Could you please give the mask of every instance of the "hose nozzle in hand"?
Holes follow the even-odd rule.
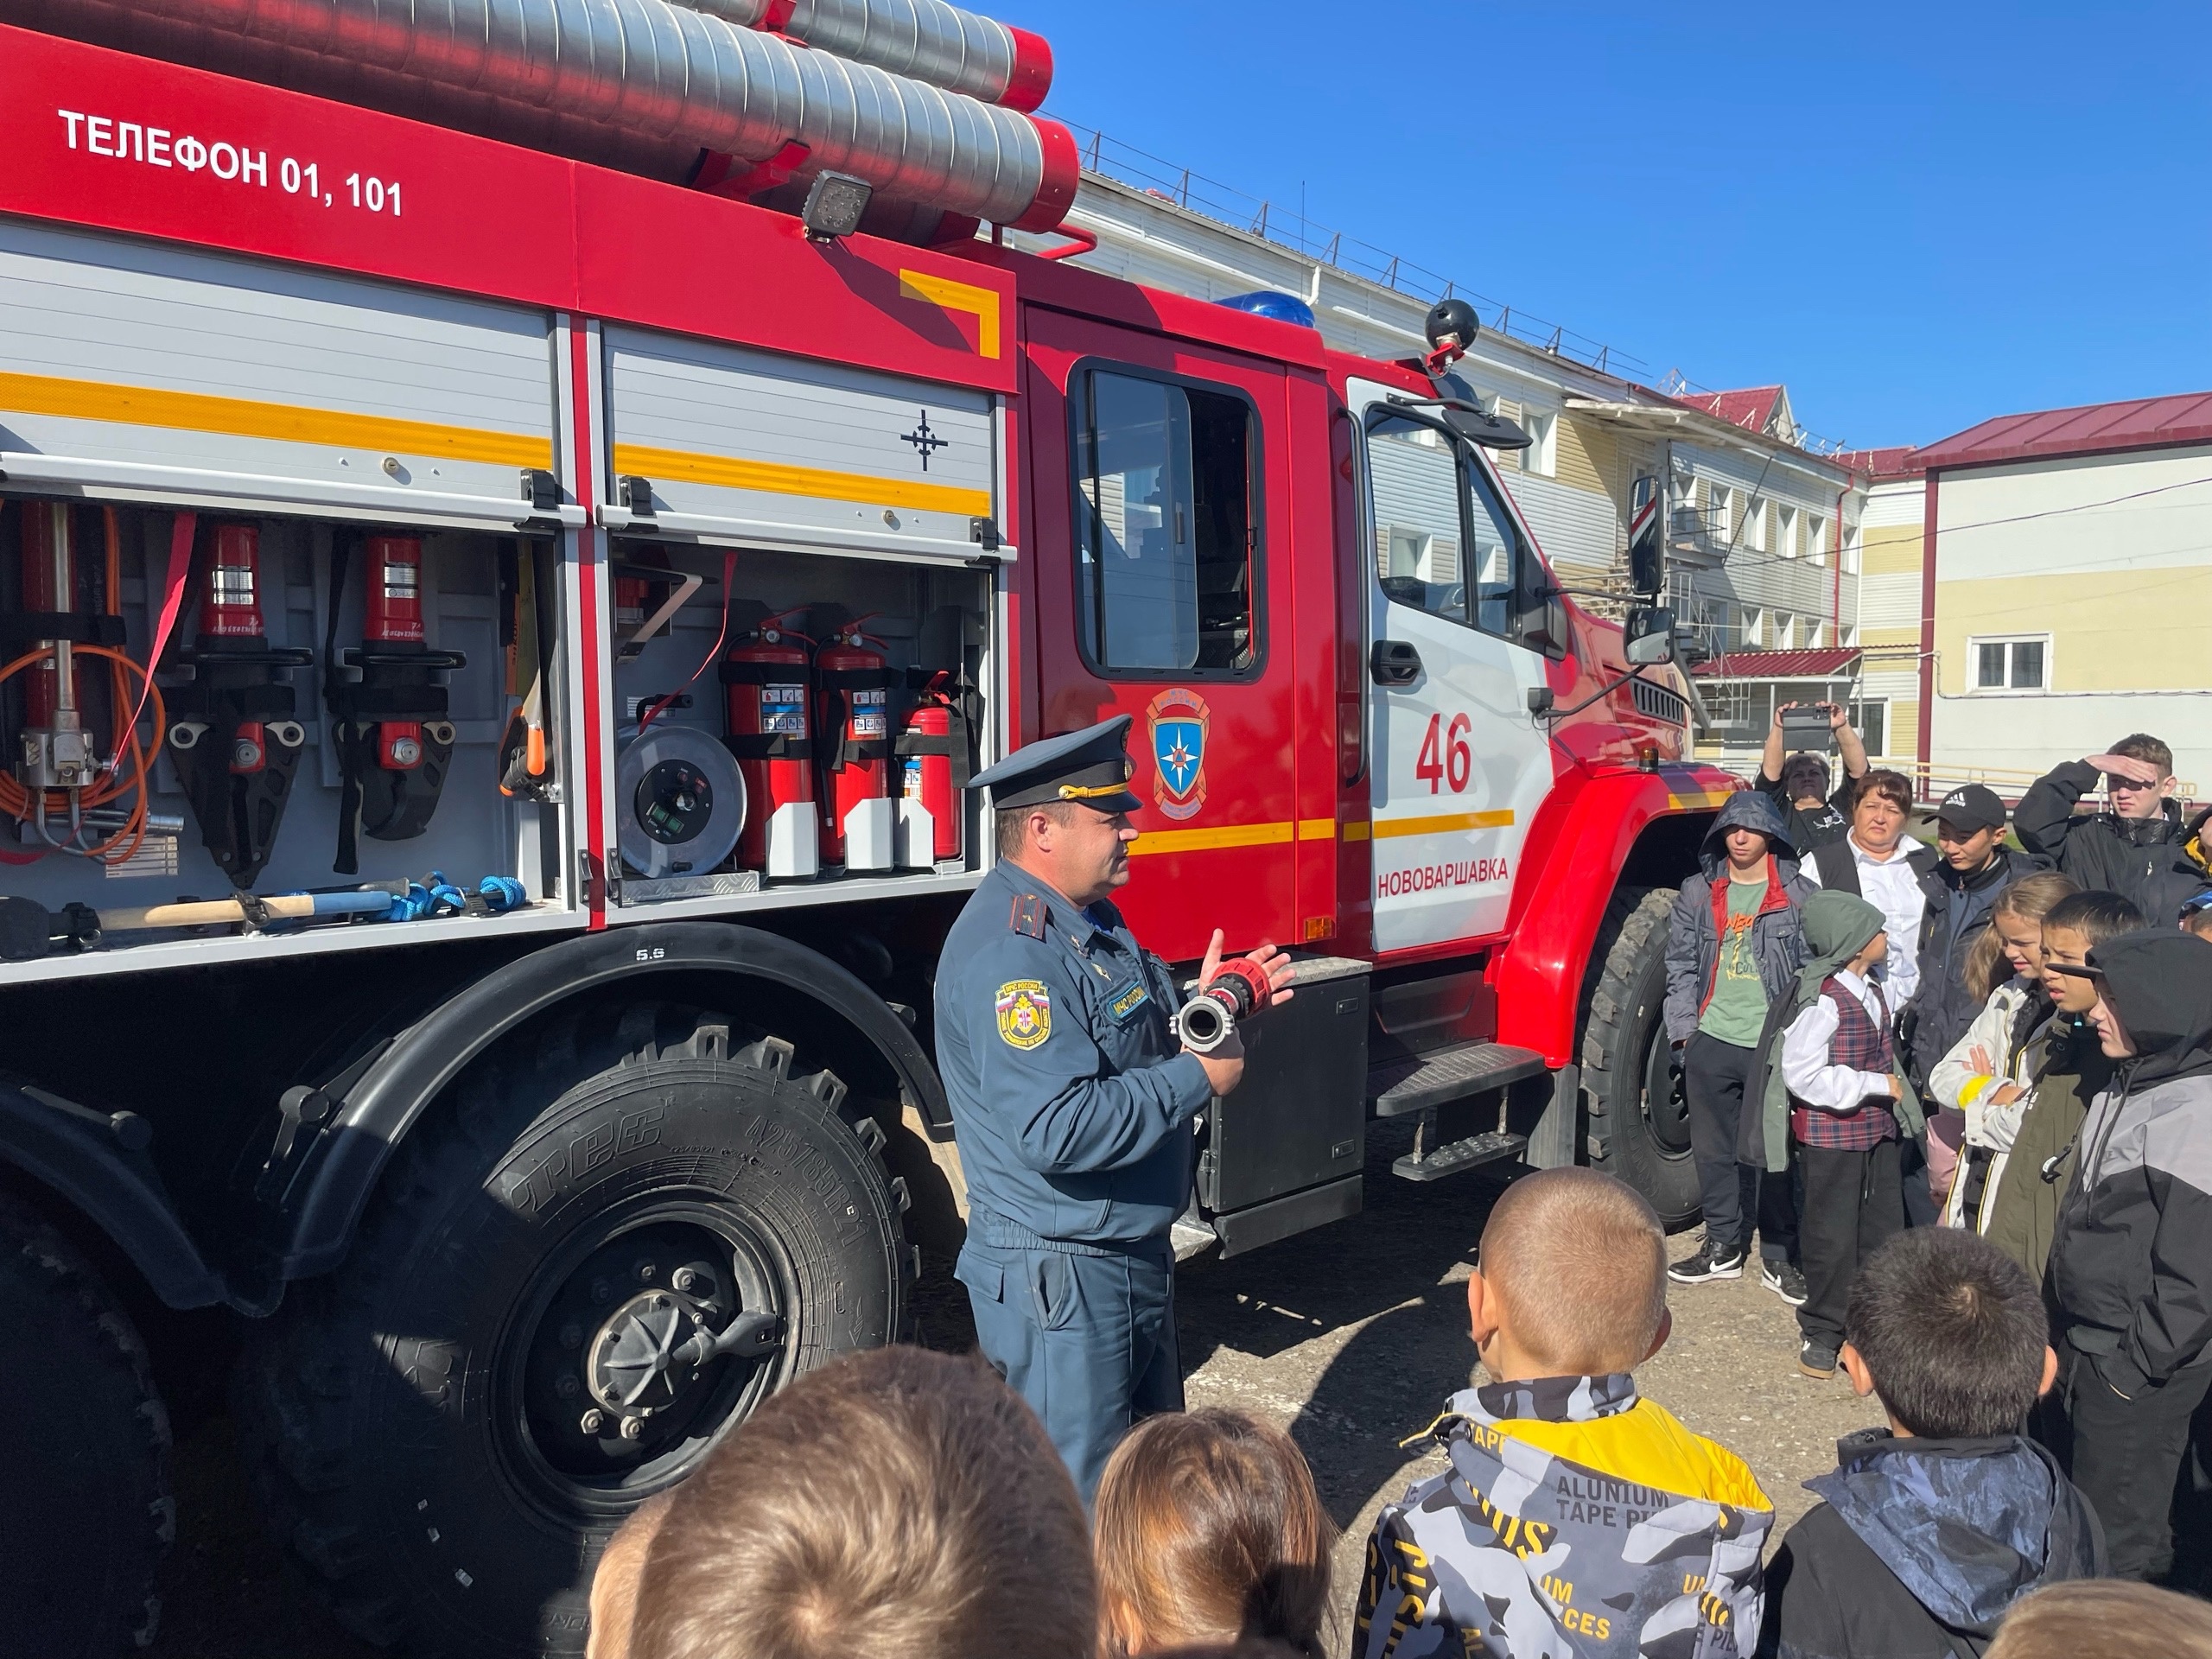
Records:
[[[1210,1055],[1229,1039],[1237,1021],[1269,1003],[1273,990],[1268,971],[1248,957],[1222,963],[1208,984],[1178,1012],[1174,1023],[1178,1037],[1191,1052]]]

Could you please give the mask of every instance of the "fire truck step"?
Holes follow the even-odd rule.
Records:
[[[1522,1155],[1529,1142],[1526,1136],[1516,1134],[1489,1131],[1439,1147],[1424,1156],[1403,1155],[1393,1161],[1394,1174],[1414,1182],[1428,1182],[1455,1175],[1484,1165]]]
[[[1495,1043],[1476,1041],[1411,1059],[1389,1061],[1370,1066],[1368,1075],[1369,1094],[1376,1116],[1402,1116],[1418,1112],[1541,1074],[1547,1067],[1536,1051]]]

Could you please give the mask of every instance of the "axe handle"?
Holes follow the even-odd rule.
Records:
[[[100,909],[98,913],[104,932],[240,923],[245,918],[245,906],[234,899],[176,903],[139,908]],[[359,913],[381,913],[390,907],[391,893],[372,890],[321,893],[276,894],[260,900],[268,916],[286,919]]]

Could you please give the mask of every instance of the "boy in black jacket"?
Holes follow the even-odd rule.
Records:
[[[2062,764],[2030,787],[2013,812],[2014,826],[2023,848],[2090,890],[2118,892],[2145,913],[2154,925],[2171,927],[2178,921],[2181,905],[2208,885],[2206,873],[2187,854],[2190,831],[2171,794],[2176,784],[2172,751],[2164,741],[2139,732],[2119,740],[2109,752]],[[2075,804],[2096,789],[2101,778],[2109,810],[2077,816]]]
[[[1783,1659],[1961,1659],[1984,1653],[2000,1619],[2018,1598],[2046,1584],[2106,1572],[2102,1536],[2094,1513],[2044,1448],[2016,1432],[2032,1402],[2051,1385],[2057,1368],[2037,1287],[2018,1263],[1970,1231],[1921,1228],[1896,1236],[1866,1262],[1850,1296],[1841,1363],[1859,1395],[1878,1397],[1891,1427],[1859,1432],[1839,1442],[1839,1471],[1805,1484],[1823,1499],[1789,1531],[1768,1570],[1766,1615],[1758,1653]]]

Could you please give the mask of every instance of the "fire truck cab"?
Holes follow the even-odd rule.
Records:
[[[1509,1159],[1613,1169],[1686,1225],[1696,1193],[1659,1031],[1665,906],[1731,781],[1686,758],[1684,704],[1651,537],[1620,626],[1559,588],[1491,456],[1522,438],[1451,379],[1473,315],[1440,306],[1429,355],[1385,364],[1332,352],[1307,321],[1154,292],[983,238],[935,209],[863,221],[851,177],[787,155],[657,176],[663,150],[577,160],[569,128],[531,147],[200,68],[211,34],[114,43],[106,12],[5,9],[0,64],[0,1352],[24,1393],[3,1436],[10,1510],[44,1516],[20,1628],[48,1655],[151,1639],[155,1569],[174,1526],[163,1401],[230,1370],[240,1449],[276,1535],[354,1631],[421,1653],[581,1654],[590,1562],[625,1514],[684,1476],[769,1391],[837,1352],[900,1338],[921,1254],[957,1249],[965,1190],[930,1031],[937,948],[995,852],[967,776],[1027,741],[1126,712],[1142,810],[1124,911],[1149,949],[1194,966],[1212,929],[1297,953],[1300,996],[1250,1025],[1247,1083],[1205,1114],[1182,1245],[1239,1253],[1360,1211],[1374,1123],[1415,1125],[1391,1175],[1426,1182]],[[1043,122],[1045,229],[1073,193]]]

